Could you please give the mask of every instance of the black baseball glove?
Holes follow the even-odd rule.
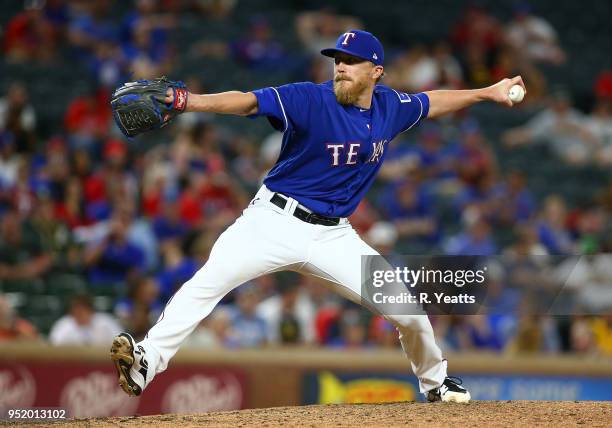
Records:
[[[180,81],[172,81],[163,77],[152,80],[141,80],[126,83],[114,91],[111,101],[114,119],[118,127],[130,139],[138,134],[165,126],[175,117],[184,111],[187,105],[188,91],[184,83]],[[168,104],[164,103],[168,89],[172,89],[174,97],[172,103]]]

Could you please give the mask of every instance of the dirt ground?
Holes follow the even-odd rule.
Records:
[[[266,427],[358,427],[433,426],[483,427],[500,426],[572,426],[609,427],[612,423],[612,402],[595,402],[495,401],[475,401],[469,404],[419,403],[410,402],[404,403],[349,405],[318,405],[295,407],[285,407],[199,414],[193,415],[159,415],[155,416],[75,419],[55,422],[39,421],[37,425],[51,426],[55,428],[64,427],[139,427],[145,425],[182,428],[209,426],[245,427],[249,426]]]

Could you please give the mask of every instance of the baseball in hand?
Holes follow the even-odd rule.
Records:
[[[521,102],[524,98],[525,92],[522,86],[516,84],[511,87],[509,93],[509,97],[512,102],[517,103]]]

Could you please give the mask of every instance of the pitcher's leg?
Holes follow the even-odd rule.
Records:
[[[409,308],[411,312],[405,315],[389,315],[378,305],[362,301],[361,296],[362,290],[361,255],[378,255],[377,251],[365,243],[352,228],[340,228],[336,231],[330,230],[326,239],[321,239],[311,254],[307,268],[310,274],[321,277],[334,284],[340,293],[365,306],[372,311],[383,315],[397,328],[402,348],[411,362],[413,370],[419,380],[420,390],[424,392],[440,386],[444,382],[446,375],[446,362],[443,358],[441,350],[436,344],[433,330],[428,318],[424,313],[418,315],[415,308]]]
[[[228,230],[221,235],[212,248],[208,261],[194,276],[180,287],[167,303],[156,324],[150,329],[145,338],[140,344],[147,350],[150,367],[154,367],[156,373],[164,371],[167,367],[169,361],[175,354],[182,343],[200,322],[204,318],[208,316],[223,297],[236,287],[260,275],[263,271],[264,267],[252,249],[243,241],[235,239],[241,234],[240,227],[231,226]]]
[[[208,261],[195,275],[180,288],[168,302],[157,323],[152,327],[143,341],[138,344],[146,354],[149,373],[146,377],[144,386],[150,382],[154,375],[165,370],[169,361],[175,354],[184,340],[192,332],[202,319],[209,315],[222,298],[234,288],[256,277],[303,260],[305,253],[305,242],[308,238],[301,229],[296,229],[287,217],[261,206],[255,206],[245,210],[243,215],[218,238],[211,251]],[[291,240],[287,243],[286,236],[291,236]]]
[[[447,375],[447,365],[440,349],[436,343],[433,329],[427,315],[390,315],[385,317],[397,328],[399,335],[399,339],[403,350],[410,361],[413,371],[419,382],[420,393],[424,393],[438,387],[443,383]]]

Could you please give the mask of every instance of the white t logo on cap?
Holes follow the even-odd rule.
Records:
[[[353,38],[355,37],[355,33],[349,32],[345,33],[344,34],[345,38],[342,44],[344,47],[344,45],[348,45],[349,38]]]

